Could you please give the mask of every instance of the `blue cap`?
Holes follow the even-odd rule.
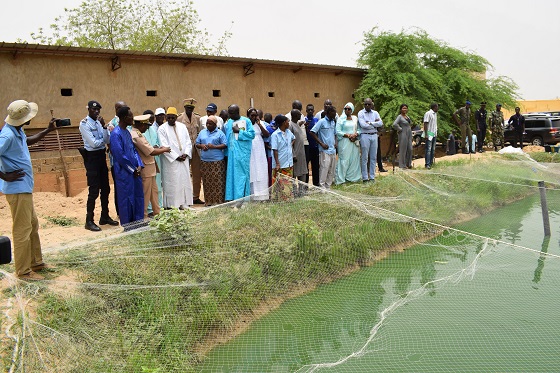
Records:
[[[209,103],[206,109],[206,111],[215,112],[217,112],[217,105],[213,103]]]
[[[472,103],[471,102],[467,100],[466,103],[467,105],[471,105]]]

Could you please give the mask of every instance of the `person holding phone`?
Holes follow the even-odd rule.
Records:
[[[8,115],[5,119],[5,124],[0,133],[0,177],[3,181],[1,190],[5,195],[10,208],[13,223],[12,236],[14,247],[14,257],[16,276],[24,280],[41,280],[45,278],[36,272],[51,267],[43,262],[40,239],[38,231],[39,227],[37,216],[34,209],[33,196],[34,179],[32,165],[28,145],[35,144],[56,128],[55,124],[56,118],[51,119],[46,129],[28,138],[21,127],[29,124],[38,112],[38,104],[23,100],[16,100],[7,107]]]

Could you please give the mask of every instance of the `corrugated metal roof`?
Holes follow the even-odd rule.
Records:
[[[363,74],[366,70],[355,67],[328,65],[272,60],[249,58],[222,56],[203,55],[176,53],[166,53],[128,50],[117,50],[97,48],[91,48],[51,45],[0,42],[0,53],[12,53],[17,58],[17,54],[52,55],[60,55],[77,57],[100,58],[105,58],[118,56],[124,59],[164,60],[185,62],[203,61],[217,63],[253,64],[274,66],[281,68],[300,69],[326,71],[342,73],[345,72]]]

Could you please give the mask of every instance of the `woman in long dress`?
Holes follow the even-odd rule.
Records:
[[[400,169],[408,169],[412,168],[412,134],[411,119],[407,116],[408,110],[408,105],[401,103],[399,111],[400,113],[395,120],[393,124],[393,128],[397,131],[398,135],[399,164]]]
[[[341,184],[347,181],[356,182],[361,180],[361,173],[358,122],[357,116],[352,115],[355,106],[349,102],[344,106],[344,110],[337,121],[336,128],[336,133],[338,141],[338,160],[336,168],[336,175],[335,184]]]
[[[270,135],[268,131],[264,127],[258,117],[258,113],[255,108],[251,108],[246,112],[253,126],[255,133],[255,137],[252,141],[251,157],[250,162],[250,182],[252,198],[254,200],[261,201],[269,199],[268,180],[268,164],[263,137],[269,137]]]
[[[196,148],[200,150],[201,164],[201,175],[203,183],[205,187],[205,205],[208,206],[223,203],[225,196],[226,174],[226,162],[224,158],[224,150],[227,146],[227,140],[225,134],[217,127],[218,121],[217,116],[211,115],[206,119],[206,128],[201,131],[196,140]]]

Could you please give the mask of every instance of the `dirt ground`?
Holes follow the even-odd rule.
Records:
[[[66,197],[59,193],[53,192],[39,192],[33,194],[36,213],[38,217],[40,227],[39,232],[43,249],[53,248],[58,246],[105,236],[122,232],[122,227],[115,227],[107,225],[101,226],[102,232],[92,232],[84,228],[87,196],[87,188],[78,195],[74,197]],[[3,217],[0,221],[0,235],[11,237],[12,223],[10,209],[5,197],[0,197],[0,215]],[[60,226],[49,221],[46,217],[62,217],[75,219],[75,223],[70,226]],[[110,212],[112,217],[116,219],[116,214],[112,205],[113,197],[111,193],[110,200]],[[98,220],[101,209],[98,201],[96,212],[96,220]]]
[[[35,208],[39,220],[41,241],[44,252],[74,243],[121,233],[124,229],[119,226],[115,227],[106,225],[101,227],[102,232],[92,232],[84,229],[87,194],[87,189],[74,197],[64,197],[61,193],[47,192],[34,193]],[[11,215],[6,199],[1,195],[0,200],[0,235],[11,237]],[[447,160],[467,157],[474,159],[488,156],[496,153],[489,151],[484,153],[468,154],[458,154],[447,157],[439,146],[436,150],[436,157]],[[75,224],[71,226],[60,226],[49,221],[46,217],[56,217],[75,218]],[[425,149],[421,146],[413,150],[418,158],[413,160],[414,168],[422,169],[424,165],[423,153]],[[114,208],[112,192],[110,198],[110,213],[113,218],[117,218]],[[545,151],[542,147],[524,147],[525,152],[536,151]],[[99,217],[100,207],[98,198],[96,210],[96,221]],[[385,162],[385,169],[392,170],[392,164]],[[389,176],[391,172],[379,174],[383,177]]]

